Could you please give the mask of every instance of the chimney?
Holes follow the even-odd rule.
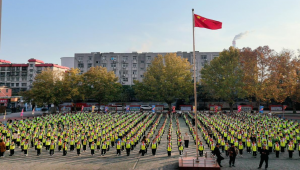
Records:
[[[232,42],[232,46],[235,47],[236,47],[236,41],[234,39]]]

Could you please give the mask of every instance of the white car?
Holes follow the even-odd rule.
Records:
[[[153,108],[151,106],[147,105],[141,105],[140,107],[140,111],[141,109],[142,111],[145,110],[151,110]]]

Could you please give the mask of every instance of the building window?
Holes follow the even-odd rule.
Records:
[[[90,62],[88,65],[88,68],[91,68],[92,66],[92,64]]]
[[[33,69],[30,69],[30,72],[33,72]]]
[[[144,61],[141,61],[141,63],[144,63]]]
[[[136,68],[137,66],[137,64],[133,64],[133,68]]]
[[[142,68],[141,66],[141,70],[144,70],[143,66]]]
[[[20,67],[16,67],[16,70],[19,71],[20,69]]]
[[[6,78],[2,77],[0,79],[3,83],[5,80],[4,79]]]
[[[123,82],[128,82],[128,78],[123,78]]]
[[[116,67],[116,64],[115,63],[111,63],[111,67]]]
[[[106,60],[106,56],[102,56],[102,60]]]
[[[147,60],[151,60],[151,56],[147,56]]]
[[[128,60],[128,56],[123,56],[123,60]]]
[[[89,60],[92,60],[92,56],[88,56]]]
[[[14,87],[14,83],[11,83],[11,87]]]
[[[123,67],[128,67],[128,64],[127,63],[123,63],[122,66]]]
[[[83,56],[79,56],[78,59],[80,61],[84,60],[83,59]]]
[[[96,61],[96,63],[99,63],[99,61]]]
[[[84,68],[84,64],[83,63],[79,63],[78,66],[78,68]]]
[[[22,83],[22,87],[23,87],[27,86],[27,83]]]
[[[133,56],[133,60],[136,60],[138,58],[135,56]]]
[[[23,76],[22,79],[22,81],[27,81],[27,77]]]
[[[22,67],[22,71],[27,71],[27,67]]]
[[[30,64],[30,67],[33,67],[33,64]]]
[[[205,59],[207,59],[207,55],[201,55],[201,59],[207,60]]]
[[[16,87],[19,87],[19,83],[16,83]]]
[[[136,75],[137,73],[137,71],[133,71],[133,73],[131,74]]]
[[[102,67],[106,67],[106,63],[104,63],[103,62]]]
[[[7,81],[10,81],[10,77],[7,77]]]
[[[123,70],[123,74],[128,74],[128,70]]]
[[[140,75],[141,78],[145,77],[143,76],[145,75]]]
[[[8,93],[8,89],[6,89],[6,93]]]
[[[16,77],[16,81],[19,81],[19,77]]]
[[[148,67],[152,64],[148,64],[146,66]]]

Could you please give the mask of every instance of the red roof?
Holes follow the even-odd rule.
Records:
[[[41,60],[35,59],[32,58],[27,61],[29,62],[34,62],[41,63],[45,63]]]
[[[28,64],[0,64],[0,67],[28,67]]]
[[[12,62],[5,60],[1,60],[0,58],[0,64],[1,62],[4,63],[10,63]]]
[[[66,67],[54,64],[37,64],[34,66],[39,67],[55,67],[63,69],[69,69],[69,67]]]

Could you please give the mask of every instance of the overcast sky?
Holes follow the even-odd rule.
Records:
[[[295,50],[300,48],[300,1],[295,0],[191,0],[3,0],[2,11],[2,33],[0,55],[0,59],[8,60],[14,63],[24,63],[30,58],[40,59],[48,63],[55,63],[60,64],[60,57],[74,56],[74,53],[97,52],[163,52],[192,51],[192,7],[197,15],[223,22],[223,30],[209,30],[201,28],[195,28],[196,51],[218,52],[230,46],[235,35],[248,31],[247,35],[237,41],[237,48],[248,47],[254,48],[267,45],[279,52],[284,48]]]

